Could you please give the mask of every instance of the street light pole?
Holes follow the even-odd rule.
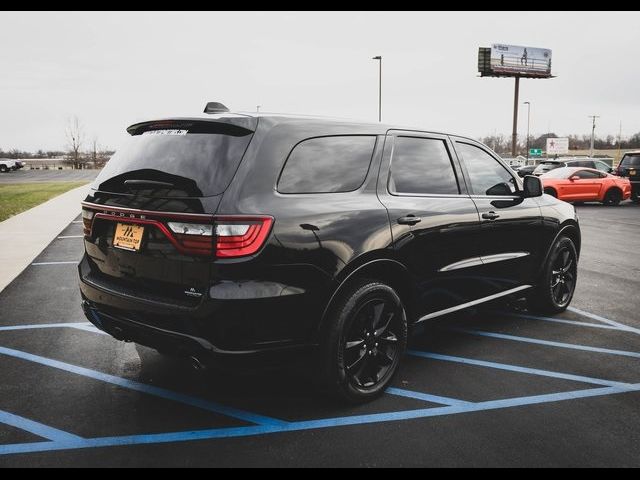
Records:
[[[378,114],[379,122],[381,122],[381,98],[382,70],[382,56],[376,56],[371,59],[378,60],[379,62],[379,97]]]
[[[528,164],[529,157],[530,143],[529,145],[530,133],[530,101],[525,101],[527,102],[523,102],[523,104],[526,104],[528,108],[527,117],[527,133],[526,152],[526,156],[527,162]]]
[[[592,128],[590,146],[590,157],[593,158],[594,146],[594,135],[596,123],[596,118],[600,118],[599,117],[598,115],[590,115],[589,118],[592,118]]]

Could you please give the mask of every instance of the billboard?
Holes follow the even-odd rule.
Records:
[[[569,140],[566,136],[561,138],[546,138],[546,151],[547,155],[562,154],[567,154],[569,151]]]
[[[501,44],[492,44],[491,48],[481,48],[479,52],[479,70],[483,75],[492,76],[516,76],[546,78],[551,77],[551,69],[552,53],[549,49]]]

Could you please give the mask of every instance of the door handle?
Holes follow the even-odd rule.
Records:
[[[403,225],[414,225],[420,222],[421,218],[415,216],[415,215],[409,214],[411,215],[404,216],[397,219],[397,223]]]
[[[494,220],[500,217],[500,215],[492,211],[481,214],[483,215],[482,216],[482,219],[490,220]]]

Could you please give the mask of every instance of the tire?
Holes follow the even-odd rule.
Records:
[[[557,198],[557,193],[555,189],[551,188],[546,188],[545,190],[544,188],[544,193],[554,197]]]
[[[619,205],[622,199],[621,191],[615,188],[611,188],[606,192],[602,204],[609,206],[615,206]]]
[[[528,309],[536,313],[553,314],[562,312],[569,306],[574,293],[577,280],[577,255],[574,243],[571,239],[565,236],[561,236],[554,242],[539,281],[534,291],[527,299]]]
[[[640,204],[640,196],[638,196],[637,192],[632,192],[631,199],[631,201],[635,204]]]
[[[394,289],[384,283],[375,280],[361,279],[349,286],[342,292],[329,312],[322,329],[316,364],[317,384],[323,392],[335,398],[355,404],[368,402],[380,396],[389,384],[397,370],[406,348],[407,338],[407,317],[405,308],[401,299]]]
[[[4,165],[0,165],[0,172],[4,173],[8,171],[8,168]]]

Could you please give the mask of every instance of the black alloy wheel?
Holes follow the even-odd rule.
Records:
[[[393,288],[386,284],[375,280],[359,279],[344,288],[328,313],[322,329],[317,359],[319,368],[318,383],[322,390],[330,395],[352,403],[361,403],[369,401],[382,394],[391,381],[399,365],[406,348],[407,336],[407,315],[401,298]]]
[[[551,277],[551,290],[554,301],[560,308],[568,304],[574,292],[576,279],[576,262],[572,252],[568,246],[560,250],[557,255],[554,264]]]
[[[621,192],[617,189],[613,188],[606,192],[603,202],[604,205],[611,206],[617,206],[621,202],[622,198]]]
[[[343,343],[343,361],[348,379],[355,387],[367,389],[373,387],[388,375],[392,366],[396,364],[400,353],[398,336],[395,332],[400,332],[400,319],[403,314],[401,305],[392,298],[377,297],[368,301],[359,308],[356,313]]]

